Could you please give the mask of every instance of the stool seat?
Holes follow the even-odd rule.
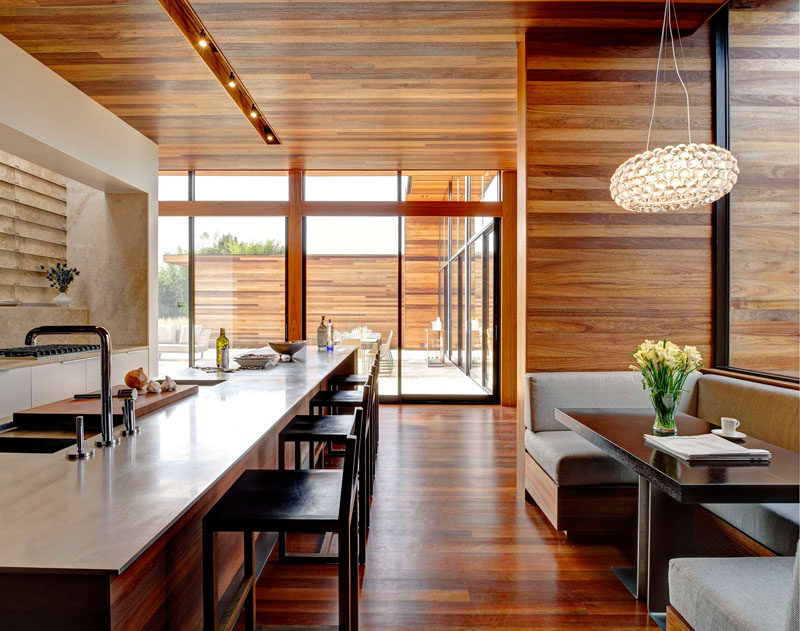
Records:
[[[341,375],[333,375],[328,381],[328,385],[339,386],[363,386],[367,384],[370,375],[354,374],[343,374]]]
[[[321,470],[246,470],[205,516],[206,525],[216,531],[270,531],[323,532],[336,531],[341,525],[339,521],[340,500],[343,481],[343,471],[339,469]]]
[[[291,440],[296,437],[305,440],[315,440],[321,442],[340,440],[353,433],[355,421],[355,416],[351,414],[344,414],[340,415],[296,415],[280,433],[280,437]]]
[[[342,391],[339,390],[335,391],[319,391],[313,396],[309,404],[312,408],[321,406],[326,407],[331,405],[356,407],[361,405],[363,400],[363,393],[359,391],[350,391],[352,390]]]

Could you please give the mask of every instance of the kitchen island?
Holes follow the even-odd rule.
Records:
[[[198,395],[178,402],[139,420],[142,433],[85,461],[67,461],[66,450],[52,454],[0,454],[0,629],[61,629],[198,629],[202,627],[200,529],[202,516],[246,468],[275,468],[277,464],[277,434],[295,414],[307,412],[307,402],[333,374],[354,372],[354,352],[350,347],[322,353],[311,347],[298,354],[295,361],[279,363],[264,370],[211,374],[186,370],[179,377],[220,383],[200,387]],[[241,556],[241,535],[218,535],[218,580],[222,594],[238,572]],[[260,551],[267,556],[275,537],[271,535],[260,536]]]

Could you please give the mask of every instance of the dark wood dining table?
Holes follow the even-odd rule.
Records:
[[[646,599],[648,610],[660,627],[665,628],[665,612],[668,601],[668,565],[671,558],[698,556],[695,540],[696,526],[695,519],[696,505],[702,503],[795,503],[800,501],[800,454],[749,436],[737,444],[750,448],[767,449],[773,455],[768,463],[715,462],[689,463],[644,444],[644,434],[653,434],[654,412],[649,409],[589,409],[555,409],[555,419],[613,457],[638,475],[639,489],[636,567],[630,571],[614,569],[637,598]],[[675,417],[679,435],[707,434],[717,426],[695,417],[679,413]]]

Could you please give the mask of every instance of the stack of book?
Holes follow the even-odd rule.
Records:
[[[661,437],[650,435],[644,435],[645,444],[659,450],[689,462],[704,461],[767,461],[771,458],[771,454],[768,450],[747,448],[712,434],[692,436],[677,436]]]

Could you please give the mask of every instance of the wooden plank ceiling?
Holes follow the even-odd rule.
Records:
[[[516,42],[527,27],[659,28],[663,9],[662,0],[630,1],[509,0],[369,1],[308,0],[295,2],[268,0],[237,1],[197,0],[191,3],[283,141],[282,146],[266,146],[156,0],[29,0],[0,7],[0,32],[158,144],[162,169],[514,169],[516,124],[515,77]],[[718,8],[722,0],[694,0],[677,4],[684,30],[694,30]]]

